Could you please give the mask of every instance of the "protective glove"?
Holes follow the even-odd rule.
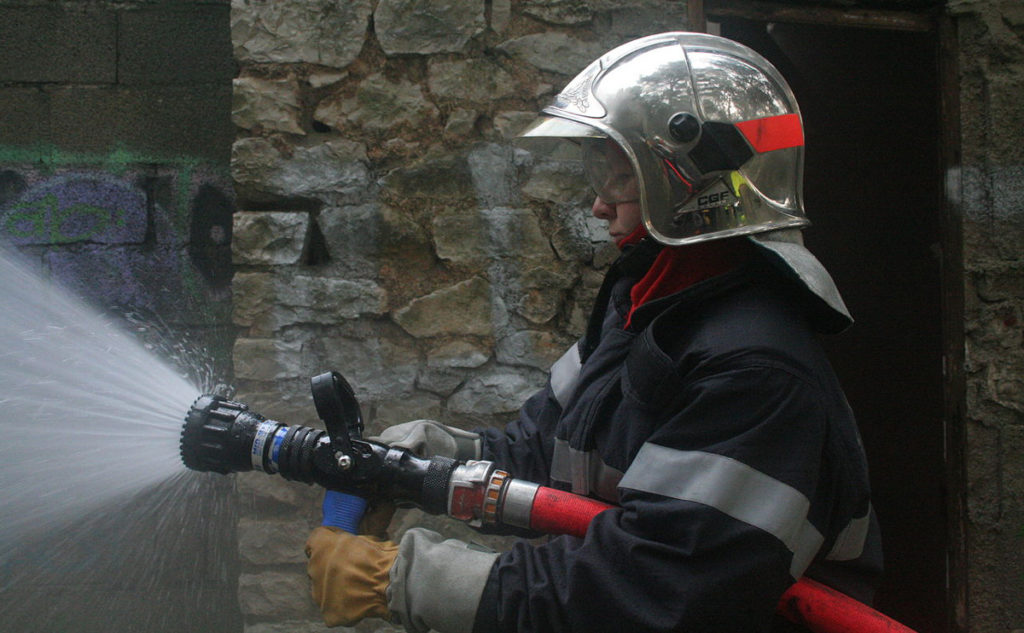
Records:
[[[398,552],[398,544],[371,536],[354,535],[334,527],[321,527],[314,529],[307,541],[305,550],[308,560],[307,570],[312,582],[312,598],[321,611],[324,622],[329,626],[352,626],[366,617],[388,618],[386,591],[390,582],[389,575]]]
[[[453,539],[445,540],[440,534],[421,528],[409,529],[399,543],[346,533],[335,528],[317,527],[307,541],[308,572],[312,582],[312,594],[328,626],[351,626],[366,617],[378,617],[396,622],[411,632],[470,633],[489,573],[498,554]]]
[[[374,536],[381,540],[387,540],[390,524],[396,511],[396,506],[392,501],[384,499],[377,499],[371,501],[358,526],[358,535]]]
[[[422,457],[443,456],[462,461],[480,459],[481,443],[479,434],[445,425],[433,420],[423,419],[407,422],[389,427],[374,439],[388,445],[404,448]]]

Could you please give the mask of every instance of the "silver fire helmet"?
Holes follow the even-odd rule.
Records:
[[[590,64],[566,86],[521,137],[566,139],[580,144],[587,179],[607,202],[639,201],[644,225],[654,240],[671,247],[744,234],[798,278],[825,306],[833,330],[841,330],[852,321],[829,273],[803,245],[799,229],[809,224],[804,210],[802,190],[804,150],[803,126],[796,100],[784,78],[766,59],[746,46],[721,37],[701,33],[669,32],[640,38],[613,49]]]
[[[621,46],[598,58],[568,84],[522,137],[554,137],[579,141],[586,148],[594,143],[586,139],[611,139],[621,147],[636,173],[643,222],[652,237],[665,245],[675,245],[807,225],[802,198],[803,134],[798,105],[789,87],[777,70],[758,53],[733,41],[707,34],[675,32],[644,37]],[[594,186],[593,163],[584,152],[588,173]]]

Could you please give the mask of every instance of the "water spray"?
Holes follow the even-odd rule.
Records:
[[[190,632],[234,630],[243,618],[236,600],[238,553],[232,527],[237,521],[237,501],[226,478],[184,470],[178,452],[183,414],[199,394],[212,390],[216,373],[207,351],[196,347],[194,332],[186,343],[175,329],[136,308],[130,315],[92,305],[61,283],[56,267],[49,278],[40,275],[49,268],[38,253],[32,258],[0,244],[0,470],[0,630],[27,633],[74,631]],[[195,614],[184,623],[182,610]]]
[[[444,514],[473,525],[502,524],[552,534],[584,536],[593,517],[614,507],[599,501],[514,478],[488,461],[473,460],[462,462],[439,456],[424,459],[404,449],[362,439],[363,419],[352,388],[338,372],[328,372],[310,379],[314,403],[326,430],[284,424],[256,414],[244,404],[213,395],[201,395],[188,411],[181,436],[181,456],[186,466],[194,470],[228,473],[256,470],[327,488],[324,523],[355,532],[367,499],[385,499],[417,506],[429,514]],[[813,580],[800,579],[783,595],[776,612],[816,633],[915,633],[908,628],[864,604]]]

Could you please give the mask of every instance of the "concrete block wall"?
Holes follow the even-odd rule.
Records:
[[[154,356],[172,357],[199,383],[229,379],[234,332],[230,314],[230,246],[234,197],[228,166],[234,132],[230,119],[232,79],[237,72],[230,45],[230,8],[226,2],[0,1],[0,242],[25,254],[35,269],[129,326],[154,350]],[[233,631],[242,629],[237,593],[236,506],[232,480],[203,478],[168,484],[148,498],[116,509],[107,516],[80,516],[75,527],[19,548],[18,561],[5,561],[0,599],[1,629],[15,631]],[[47,562],[56,554],[65,573],[56,573]],[[97,560],[97,552],[121,554],[109,560]],[[159,513],[144,512],[158,499]],[[39,429],[59,437],[62,429]]]
[[[3,144],[102,155],[123,146],[141,154],[196,158],[226,165],[231,139],[231,128],[225,125],[225,105],[230,99],[230,81],[235,68],[224,32],[229,7],[223,2],[141,3],[66,2],[24,3],[4,2],[0,7],[0,135]]]
[[[0,2],[0,215],[0,235],[43,263],[43,268],[97,302],[155,314],[174,327],[188,325],[220,357],[219,372],[226,373],[230,302],[230,240],[234,195],[227,169],[233,133],[230,121],[231,80],[236,68],[230,52],[228,4],[217,2],[174,3]],[[98,287],[91,282],[97,277],[112,280]],[[161,290],[157,277],[170,287]]]

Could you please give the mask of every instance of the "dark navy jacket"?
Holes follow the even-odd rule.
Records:
[[[564,535],[537,546],[521,541],[497,559],[484,591],[473,630],[479,632],[766,631],[773,626],[773,612],[783,592],[801,575],[811,576],[866,601],[882,562],[877,527],[871,508],[866,464],[852,413],[818,342],[809,302],[803,290],[759,256],[741,268],[639,307],[627,330],[622,329],[629,306],[629,290],[643,270],[610,279],[588,335],[555,364],[548,387],[530,399],[512,425],[483,432],[483,457],[518,477],[600,498],[622,506],[598,515],[584,540]]]

